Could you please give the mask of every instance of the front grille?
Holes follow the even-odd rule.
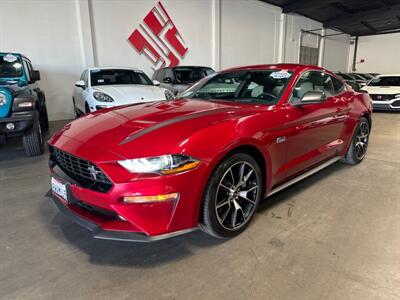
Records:
[[[395,94],[370,94],[371,99],[375,101],[389,101],[395,98]]]
[[[95,165],[88,161],[82,159],[60,150],[54,147],[50,147],[51,159],[53,164],[58,165],[63,172],[70,177],[76,181],[81,186],[92,190],[105,193],[109,191],[112,187],[112,183],[109,178],[105,175],[103,171]]]

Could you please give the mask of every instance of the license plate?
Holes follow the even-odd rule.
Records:
[[[62,183],[53,177],[51,179],[51,186],[53,194],[54,194],[60,197],[64,202],[68,203],[67,187],[66,184]]]

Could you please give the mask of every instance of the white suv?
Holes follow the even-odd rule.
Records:
[[[121,105],[146,102],[161,100],[170,100],[174,99],[174,95],[168,90],[158,86],[159,82],[150,80],[143,71],[137,69],[129,68],[108,67],[106,68],[90,68],[85,70],[82,74],[80,80],[75,83],[73,94],[74,113],[75,117],[101,109]]]
[[[373,103],[373,108],[376,110],[400,110],[400,74],[395,74],[393,75],[380,75],[371,80],[366,86],[361,89],[369,93]]]

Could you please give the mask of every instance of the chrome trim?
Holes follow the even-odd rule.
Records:
[[[292,185],[316,173],[334,163],[341,159],[343,157],[335,157],[318,166],[312,169],[285,183],[277,187],[268,193],[266,197],[268,197]]]

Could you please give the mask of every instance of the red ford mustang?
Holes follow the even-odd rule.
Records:
[[[183,93],[179,99],[106,109],[83,117],[68,124],[49,140],[52,189],[48,194],[62,212],[76,222],[92,231],[95,238],[135,241],[152,241],[188,232],[200,228],[211,235],[223,238],[235,236],[244,230],[254,215],[261,200],[339,160],[351,164],[356,164],[363,160],[366,153],[371,125],[371,101],[367,93],[358,93],[329,71],[316,67],[291,64],[277,64],[245,67],[227,70],[208,76]]]

